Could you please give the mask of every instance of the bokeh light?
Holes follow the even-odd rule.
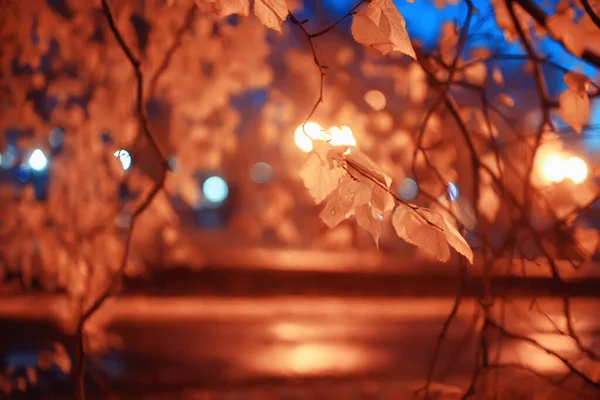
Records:
[[[229,189],[227,184],[225,180],[218,176],[210,176],[203,184],[202,189],[205,199],[213,203],[221,203],[227,199],[229,193]]]
[[[577,184],[583,182],[587,178],[588,170],[586,163],[582,159],[578,157],[571,157],[566,161],[565,166],[565,176],[570,179]]]
[[[263,184],[269,182],[272,178],[273,173],[272,169],[270,165],[264,162],[258,162],[252,166],[250,173],[251,179],[256,183]]]
[[[364,100],[372,109],[376,111],[380,111],[384,109],[386,105],[386,98],[384,94],[380,91],[376,90],[370,90],[365,93]]]
[[[56,148],[61,147],[64,141],[64,131],[60,128],[53,128],[50,133],[49,136],[49,140],[48,138],[49,144],[54,148]]]
[[[447,186],[447,189],[448,195],[451,201],[455,201],[459,199],[460,193],[458,186],[455,183],[449,182]]]
[[[414,199],[417,195],[419,190],[418,185],[416,181],[410,178],[405,178],[400,184],[397,190],[398,195],[405,200],[410,200]]]
[[[114,156],[118,158],[121,162],[122,166],[125,171],[129,169],[131,165],[132,161],[130,153],[126,150],[122,149],[115,151]]]
[[[19,166],[15,171],[15,175],[17,180],[20,182],[24,183],[28,181],[31,177],[31,166],[25,163],[23,163],[19,165]]]
[[[29,165],[32,169],[36,171],[40,171],[44,170],[47,166],[48,162],[47,158],[43,151],[40,149],[35,149],[31,154],[28,160]]]
[[[554,154],[546,158],[543,165],[543,174],[548,181],[554,183],[558,183],[567,178],[576,184],[582,183],[587,178],[588,172],[588,167],[584,160],[578,157],[572,157],[565,159],[562,155]]]
[[[294,140],[297,147],[304,152],[309,152],[313,149],[312,140],[325,140],[334,146],[340,146],[344,145],[351,146],[356,146],[356,141],[353,135],[351,128],[345,125],[340,127],[334,126],[325,131],[319,124],[312,122],[307,122],[304,128],[301,124],[295,131],[294,136]]]
[[[562,157],[556,155],[552,155],[547,158],[544,162],[543,167],[543,171],[544,175],[549,181],[554,183],[561,182],[565,177],[565,170],[564,166],[565,162]]]
[[[2,168],[7,170],[12,168],[14,165],[16,161],[16,155],[14,151],[10,146],[2,156]]]
[[[312,122],[308,122],[304,125],[299,125],[294,134],[294,140],[297,147],[304,152],[310,152],[312,149],[312,139],[321,139],[325,137],[325,132],[323,132],[323,128],[319,124]]]

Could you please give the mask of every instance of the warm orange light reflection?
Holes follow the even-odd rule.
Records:
[[[270,373],[290,375],[310,375],[358,373],[366,369],[373,368],[386,362],[386,355],[360,346],[342,343],[313,342],[282,345],[275,345],[264,351],[257,357],[253,357],[251,362],[254,368]]]
[[[546,159],[543,165],[543,169],[545,177],[551,182],[555,183],[560,182],[565,178],[564,172],[564,162],[563,158],[557,155],[552,155]]]
[[[523,342],[518,345],[517,349],[519,356],[521,362],[526,365],[542,373],[558,373],[565,372],[567,369],[563,362],[556,357],[537,347],[527,342]],[[564,357],[568,358],[569,356],[577,351],[576,345],[573,339],[567,336],[556,334],[537,334],[530,337],[544,347],[552,350]]]
[[[338,146],[344,145],[351,146],[356,146],[356,141],[353,135],[351,128],[345,125],[340,127],[334,126],[325,131],[319,124],[312,122],[307,122],[304,127],[301,124],[295,131],[294,136],[294,140],[297,147],[304,152],[309,152],[313,149],[312,140],[327,140],[331,145]]]
[[[576,184],[582,183],[587,178],[588,170],[586,163],[580,157],[571,157],[567,159],[560,155],[554,154],[546,158],[543,164],[543,172],[544,176],[549,182],[556,183],[560,182],[567,178],[574,182]]]
[[[580,158],[576,157],[571,157],[566,161],[565,166],[565,173],[566,177],[570,179],[575,183],[581,183],[587,178],[588,170],[586,163]]]
[[[371,90],[366,92],[364,98],[365,102],[373,109],[376,111],[380,111],[384,109],[386,105],[386,99],[385,95],[381,92],[377,90]]]

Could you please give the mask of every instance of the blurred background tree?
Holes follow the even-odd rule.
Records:
[[[175,263],[193,266],[232,262],[235,253],[255,264],[256,249],[296,251],[289,262],[301,263],[308,251],[317,249],[325,254],[366,254],[365,260],[396,255],[425,263],[432,259],[460,264],[460,280],[481,276],[478,304],[482,314],[475,372],[463,395],[474,395],[479,376],[490,366],[487,331],[520,338],[500,321],[491,276],[503,271],[526,278],[533,272],[559,282],[579,272],[585,278],[598,254],[598,135],[596,125],[597,70],[600,66],[600,20],[588,0],[537,3],[529,0],[405,2],[393,1],[176,0],[20,1],[2,0],[0,4],[0,151],[0,271],[7,294],[48,292],[66,294],[63,312],[66,332],[76,337],[76,349],[69,357],[60,345],[48,356],[74,377],[77,396],[84,399],[85,353],[100,351],[108,340],[89,319],[121,288],[124,277],[146,276]],[[597,354],[579,337],[573,323],[569,296],[562,298],[561,334],[575,341],[581,355],[595,362]],[[34,378],[21,379],[8,370],[3,379],[6,394],[35,386]],[[600,386],[593,372],[556,356],[592,390]],[[445,322],[433,359],[461,300],[459,288],[454,310]],[[469,258],[475,253],[473,266],[450,253],[448,244]],[[358,202],[354,197],[363,186],[370,192]],[[433,372],[429,374],[423,396],[428,397]]]

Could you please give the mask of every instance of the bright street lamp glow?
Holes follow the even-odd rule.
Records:
[[[203,184],[202,189],[204,197],[209,201],[215,203],[220,203],[224,201],[228,196],[229,189],[227,184],[224,179],[218,176],[210,176]]]
[[[114,156],[118,158],[121,162],[122,166],[125,171],[129,169],[131,165],[132,162],[130,154],[127,150],[121,149],[116,151],[115,150]]]
[[[553,155],[546,159],[543,165],[543,172],[545,176],[550,182],[557,183],[562,181],[565,177],[565,160],[561,157],[557,155]]]
[[[353,135],[351,128],[345,125],[341,127],[334,126],[325,131],[319,124],[312,122],[307,122],[304,126],[300,125],[295,131],[294,136],[294,140],[297,147],[302,151],[308,153],[313,149],[312,140],[323,140],[327,141],[334,146],[356,146],[356,140]]]
[[[577,157],[570,157],[565,163],[565,176],[570,179],[577,184],[583,182],[587,177],[588,170],[585,162],[581,158]]]
[[[44,153],[41,149],[35,149],[32,153],[29,158],[28,163],[31,168],[36,171],[40,171],[44,170],[47,166],[48,161]]]
[[[316,123],[312,122],[308,122],[303,126],[301,123],[295,131],[294,136],[294,140],[297,147],[304,152],[309,153],[312,149],[312,139],[318,139],[323,140],[325,137],[325,133],[320,125]]]

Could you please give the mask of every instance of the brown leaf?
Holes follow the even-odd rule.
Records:
[[[587,123],[590,113],[590,102],[587,93],[578,93],[570,89],[566,89],[559,97],[559,114],[562,119],[578,133],[582,133],[583,126]]]
[[[587,93],[590,86],[590,80],[587,76],[580,73],[570,71],[563,76],[564,81],[569,89],[579,94]]]
[[[320,217],[323,222],[331,228],[333,228],[352,215],[356,206],[356,197],[362,185],[358,182],[345,175],[337,188],[333,193],[330,199],[320,214]]]
[[[316,202],[316,205],[320,203],[338,187],[340,179],[344,171],[342,168],[329,168],[316,152],[312,151],[307,157],[300,171],[300,176],[309,192]]]
[[[416,60],[416,55],[406,29],[406,22],[396,7],[391,0],[371,0],[366,7],[361,8],[354,16],[351,29],[354,39],[359,43],[376,49],[384,54],[394,51],[399,51],[411,57]]]
[[[421,208],[417,211],[406,205],[400,204],[393,213],[392,220],[392,224],[398,236],[407,242],[414,245],[423,251],[435,257],[438,261],[445,262],[449,260],[451,255],[445,234],[444,233],[445,222],[440,215],[429,210]]]
[[[355,212],[356,218],[358,225],[369,232],[372,236],[376,245],[379,249],[379,240],[382,234],[382,221],[383,217],[380,218],[380,214],[376,213],[374,215],[374,210],[369,205],[362,205],[364,206],[357,207]]]
[[[448,220],[444,219],[445,226],[444,233],[447,241],[450,246],[454,248],[457,252],[461,254],[473,265],[473,261],[474,255],[472,250],[466,241],[460,233]]]
[[[288,8],[285,0],[255,0],[254,5],[254,13],[263,24],[267,27],[281,33],[282,23],[287,18]]]

